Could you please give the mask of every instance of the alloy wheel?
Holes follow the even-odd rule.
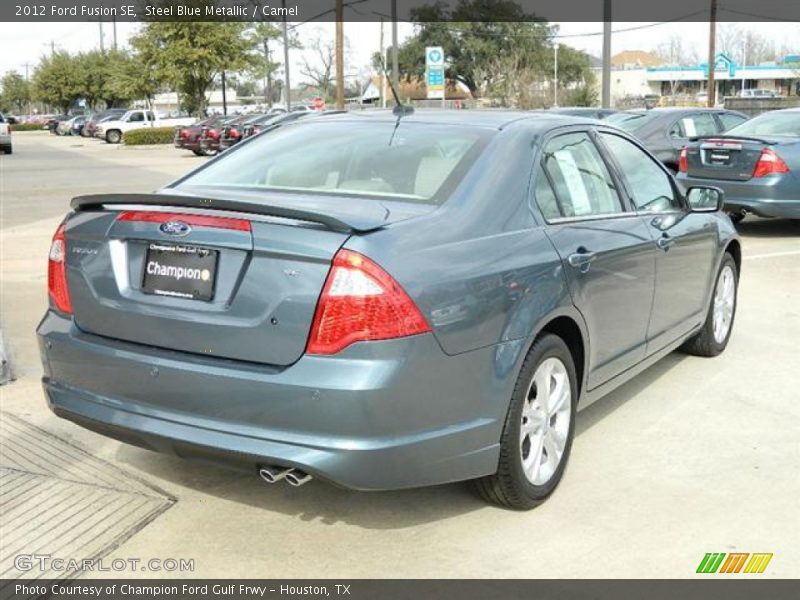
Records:
[[[717,282],[713,307],[713,332],[715,341],[719,344],[723,343],[729,333],[733,317],[735,304],[735,277],[732,269],[729,265],[725,265],[721,271]]]

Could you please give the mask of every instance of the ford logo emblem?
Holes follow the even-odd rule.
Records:
[[[169,235],[180,236],[188,235],[192,230],[189,224],[182,221],[168,221],[161,224],[159,228],[161,232]]]

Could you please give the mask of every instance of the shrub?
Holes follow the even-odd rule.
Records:
[[[128,131],[123,134],[123,143],[127,145],[139,145],[162,144],[167,144],[172,143],[175,133],[175,126],[168,127],[149,127]]]
[[[46,124],[40,123],[17,123],[10,126],[12,132],[33,131],[42,131]]]

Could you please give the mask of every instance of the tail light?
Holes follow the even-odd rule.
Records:
[[[307,350],[309,354],[333,355],[354,342],[392,339],[429,332],[430,327],[416,305],[395,280],[378,265],[365,256],[349,250],[340,250],[335,256],[316,309]]]
[[[180,138],[183,139],[187,139],[189,136],[189,132],[186,130],[181,130],[180,133]]]
[[[240,135],[238,130],[234,129],[230,129],[228,133],[228,136],[231,138],[238,138]]]
[[[54,236],[52,241],[48,259],[48,289],[49,295],[58,310],[67,314],[72,314],[73,312],[66,279],[66,269],[65,267],[67,247],[64,232],[64,226],[62,223],[59,227]]]
[[[682,173],[688,173],[688,152],[686,147],[682,148],[679,158],[678,167],[678,171]]]
[[[257,134],[261,132],[261,128],[257,127],[255,127],[252,129],[252,133],[253,135]]]
[[[207,137],[211,139],[218,139],[220,135],[218,131],[215,129],[209,129],[207,133]]]
[[[756,178],[767,176],[772,174],[789,173],[790,171],[786,163],[772,150],[767,148],[762,151],[754,170],[753,177]]]

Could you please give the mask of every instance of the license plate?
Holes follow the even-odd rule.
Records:
[[[173,244],[149,243],[146,253],[142,289],[143,293],[207,301],[213,300],[218,257],[218,251],[199,247]]]

